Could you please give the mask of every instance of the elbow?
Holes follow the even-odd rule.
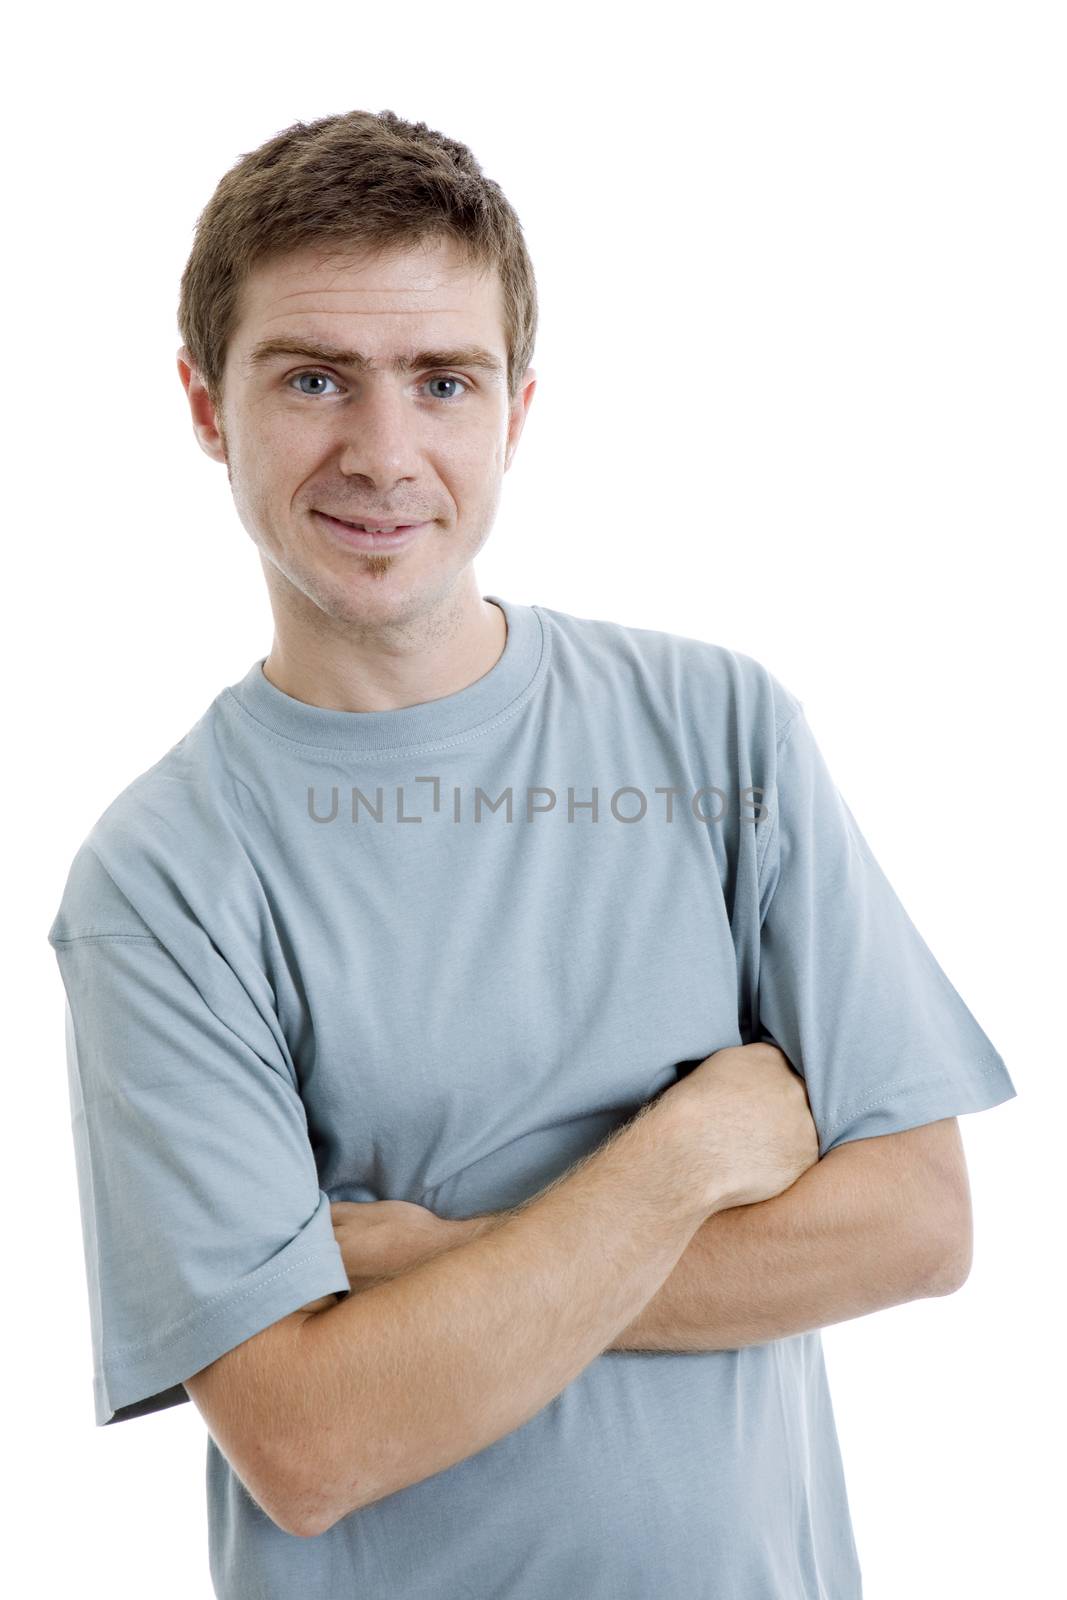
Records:
[[[310,1502],[305,1499],[302,1503],[289,1506],[282,1518],[271,1517],[283,1531],[299,1538],[311,1538],[318,1537],[329,1531],[346,1516],[372,1503],[375,1497],[368,1498],[344,1509],[328,1508],[320,1498]]]
[[[964,1285],[970,1274],[973,1257],[973,1241],[969,1226],[960,1232],[939,1251],[928,1278],[927,1294],[933,1296],[947,1296],[955,1293]]]
[[[213,1429],[213,1436],[249,1496],[269,1520],[283,1533],[300,1538],[316,1537],[330,1528],[338,1518],[324,1473],[317,1469],[312,1480],[310,1463],[301,1468],[297,1463],[304,1451],[298,1448],[268,1447],[260,1430],[251,1446],[247,1440],[238,1449],[231,1438],[225,1440]]]
[[[335,1524],[333,1519],[323,1520],[305,1521],[297,1517],[287,1518],[283,1520],[273,1519],[283,1532],[299,1538],[312,1538],[317,1537],[326,1532]]]
[[[300,1538],[315,1537],[332,1526],[335,1519],[327,1514],[325,1496],[321,1493],[310,1493],[305,1489],[298,1490],[283,1474],[271,1473],[269,1483],[261,1472],[254,1480],[245,1463],[237,1464],[231,1459],[231,1466],[249,1494],[267,1518],[283,1533]]]
[[[379,1473],[367,1469],[365,1457],[354,1461],[351,1442],[353,1430],[350,1410],[338,1404],[338,1396],[325,1394],[315,1372],[324,1370],[326,1362],[317,1356],[311,1364],[269,1452],[272,1469],[269,1475],[274,1498],[268,1513],[282,1531],[299,1538],[317,1538],[330,1531],[339,1521],[390,1493]],[[373,1417],[364,1417],[361,1427],[364,1452],[374,1452]],[[328,1310],[305,1319],[302,1330],[326,1320]]]
[[[263,1507],[270,1518],[281,1531],[297,1538],[315,1538],[328,1531],[339,1518],[327,1505],[322,1494],[280,1497],[268,1507]]]
[[[298,1517],[291,1517],[286,1514],[271,1514],[271,1520],[279,1530],[286,1534],[294,1537],[305,1538],[316,1537],[321,1533],[327,1531],[327,1527],[314,1525],[302,1522]]]
[[[253,1446],[226,1452],[229,1464],[249,1495],[267,1518],[282,1532],[294,1537],[304,1538],[315,1537],[328,1530],[336,1520],[325,1474],[299,1459],[306,1453],[290,1443],[288,1447],[268,1448],[260,1431]]]
[[[342,1513],[338,1512],[327,1485],[320,1480],[312,1483],[306,1481],[296,1484],[291,1480],[283,1485],[279,1484],[270,1504],[263,1506],[271,1520],[284,1532],[298,1538],[315,1538],[328,1531],[339,1520]]]
[[[945,1294],[956,1293],[969,1278],[973,1260],[973,1219],[968,1195],[962,1208],[958,1225],[954,1232],[950,1247],[947,1251],[944,1266],[944,1280],[947,1285],[941,1292]]]
[[[971,1260],[969,1254],[965,1256],[958,1254],[947,1259],[943,1264],[929,1292],[935,1296],[945,1296],[953,1294],[963,1287],[970,1273]]]
[[[923,1264],[922,1293],[928,1296],[945,1296],[957,1292],[969,1278],[973,1256],[973,1219],[968,1186],[955,1184],[947,1195],[941,1193],[935,1206],[927,1202],[920,1212],[915,1245],[916,1257]]]
[[[300,1538],[315,1538],[329,1531],[346,1516],[371,1504],[389,1492],[377,1486],[371,1488],[368,1479],[351,1486],[347,1495],[339,1495],[336,1484],[328,1483],[320,1470],[312,1481],[305,1477],[298,1484],[291,1479],[274,1502],[274,1510],[268,1512],[272,1519],[283,1531]]]

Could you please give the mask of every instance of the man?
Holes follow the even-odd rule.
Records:
[[[228,172],[202,217],[183,283],[179,369],[199,446],[227,470],[238,515],[259,551],[276,625],[270,652],[218,696],[193,728],[104,811],[77,852],[51,932],[68,1000],[68,1059],[93,1328],[96,1420],[101,1426],[193,1399],[206,1418],[211,1572],[219,1596],[441,1597],[852,1600],[862,1591],[818,1328],[963,1283],[971,1252],[967,1181],[955,1118],[1013,1097],[1008,1069],[907,918],[831,779],[799,700],[755,659],[708,643],[480,595],[474,571],[533,397],[534,284],[515,213],[462,146],[392,115],[356,113],[286,130]],[[740,1093],[770,1069],[761,1042],[802,1076],[819,1156],[758,1203],[704,1203],[655,1260],[650,1230],[674,1168],[673,1123],[627,1120],[725,1059]],[[570,1213],[544,1207],[614,1136],[635,1131],[630,1204],[605,1207],[601,1261],[590,1189],[569,1188]],[[569,1241],[595,1282],[587,1347],[568,1372],[534,1307],[562,1303]],[[472,1385],[460,1407],[440,1376],[442,1345]],[[708,1114],[719,1167],[740,1128]],[[604,1308],[615,1264],[635,1314]],[[414,1396],[399,1435],[398,1394]]]

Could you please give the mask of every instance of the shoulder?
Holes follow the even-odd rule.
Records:
[[[219,748],[216,701],[190,730],[146,770],[134,777],[95,819],[78,846],[69,867],[59,910],[48,933],[49,943],[103,934],[152,936],[158,925],[151,911],[182,901],[181,880],[214,875],[217,885],[224,861],[234,859],[236,847],[226,768]]]
[[[747,739],[763,737],[780,744],[803,703],[760,659],[742,651],[711,640],[604,619],[581,617],[538,605],[536,609],[553,635],[553,661],[557,672],[574,673],[576,688],[602,683],[646,688],[659,703],[687,716],[712,716]]]

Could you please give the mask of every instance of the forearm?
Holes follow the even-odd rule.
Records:
[[[609,1350],[700,1351],[733,1349],[788,1337],[942,1291],[943,1258],[919,1186],[904,1188],[890,1145],[878,1138],[841,1145],[805,1172],[789,1189],[766,1201],[716,1212],[699,1227],[672,1272],[638,1315],[613,1341]]]
[[[456,1464],[524,1424],[579,1375],[657,1290],[714,1204],[715,1164],[702,1139],[693,1137],[691,1120],[664,1104],[651,1106],[580,1165],[516,1211],[503,1213],[463,1243],[305,1320],[289,1386],[276,1401],[285,1420],[286,1491],[291,1524],[317,1534],[340,1517]]]

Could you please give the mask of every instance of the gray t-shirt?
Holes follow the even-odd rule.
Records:
[[[277,690],[255,661],[174,747],[115,798],[78,848],[50,934],[67,996],[67,1058],[91,1315],[96,1423],[103,1425],[187,1401],[183,1380],[289,1312],[348,1285],[328,1210],[332,1201],[412,1200],[452,1219],[512,1206],[540,1191],[691,1066],[722,1047],[770,1037],[804,1075],[822,1156],[837,1145],[991,1107],[1016,1095],[1004,1063],[924,943],[869,850],[816,745],[801,703],[756,659],[712,643],[489,597],[507,617],[506,648],[492,670],[458,693],[397,710],[353,713],[314,707]],[[208,1435],[210,1569],[221,1600],[291,1600],[297,1595],[407,1600],[857,1600],[862,1588],[819,1333],[698,1353],[604,1352],[530,1421],[470,1458],[346,1517],[317,1539],[286,1535],[259,1508]]]

